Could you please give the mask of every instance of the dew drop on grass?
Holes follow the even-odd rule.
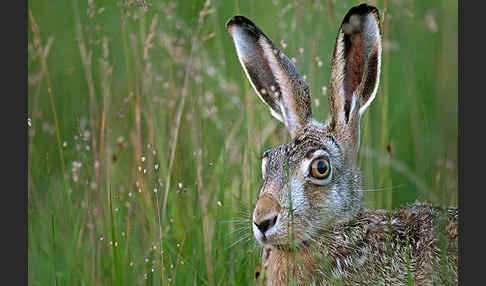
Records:
[[[327,86],[323,86],[322,88],[322,92],[323,96],[326,96],[327,92]]]

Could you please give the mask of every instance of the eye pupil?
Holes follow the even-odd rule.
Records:
[[[317,165],[317,171],[321,174],[325,174],[327,170],[327,164],[323,161],[319,161]]]

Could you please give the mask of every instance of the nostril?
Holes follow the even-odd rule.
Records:
[[[277,216],[275,216],[269,219],[264,220],[259,223],[255,222],[254,223],[260,231],[261,231],[264,235],[266,231],[276,224],[277,220]]]

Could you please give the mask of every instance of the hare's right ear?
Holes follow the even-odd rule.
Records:
[[[380,74],[381,54],[382,46],[379,13],[376,8],[365,4],[361,5],[351,8],[344,18],[338,33],[335,45],[331,69],[331,77],[329,97],[330,117],[330,126],[341,138],[345,138],[346,143],[354,154],[359,147],[359,119],[374,99],[378,88]]]
[[[297,69],[287,56],[278,49],[271,39],[266,36],[252,21],[245,17],[237,15],[231,18],[227,24],[227,28],[234,42],[239,60],[254,89],[259,96],[270,108],[271,113],[274,117],[283,122],[289,131],[293,138],[301,128],[306,125],[312,116],[311,109],[311,102],[309,88],[301,75]]]

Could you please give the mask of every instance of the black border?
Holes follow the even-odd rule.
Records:
[[[479,196],[484,196],[485,182],[484,170],[482,166],[486,145],[482,136],[485,130],[484,105],[480,101],[484,96],[485,68],[485,47],[483,43],[485,23],[485,9],[479,6],[484,5],[484,1],[459,1],[459,48],[459,79],[458,110],[459,118],[458,143],[459,153],[458,192],[460,213],[459,218],[459,285],[480,285],[475,282],[484,280],[481,274],[485,272],[484,267],[484,242],[483,229],[486,224],[484,220],[485,200]],[[469,225],[469,235],[466,229]],[[478,164],[474,164],[474,158]]]
[[[2,180],[1,191],[3,196],[0,211],[2,218],[2,255],[5,266],[2,271],[5,275],[0,280],[2,285],[28,285],[28,221],[27,217],[28,211],[28,127],[27,123],[28,113],[28,61],[28,36],[27,32],[28,22],[28,1],[11,1],[5,2],[2,10],[4,15],[0,19],[2,30],[2,67],[3,71],[1,79],[2,87],[2,98],[3,102],[1,115],[3,130],[1,139],[3,155],[1,161],[3,166],[1,176]]]

